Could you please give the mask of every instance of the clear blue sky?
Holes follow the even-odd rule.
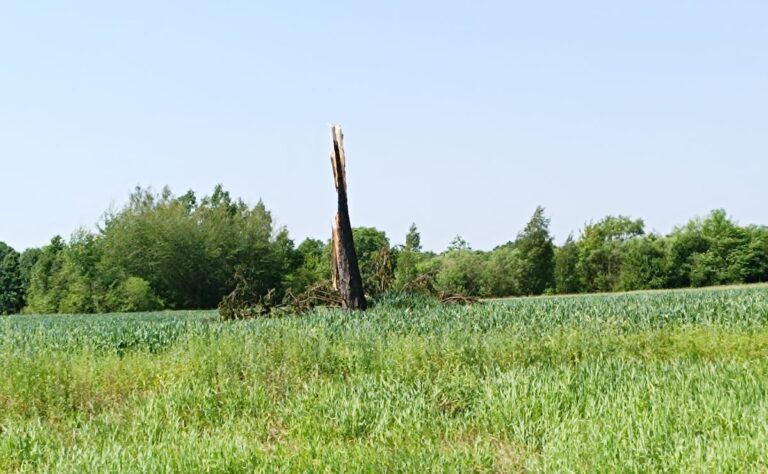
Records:
[[[217,183],[253,204],[261,197],[294,238],[328,238],[336,204],[329,161],[329,123],[340,122],[345,130],[353,226],[378,226],[400,243],[411,221],[418,223],[425,247],[441,251],[458,232],[475,248],[487,249],[514,238],[539,203],[547,208],[558,243],[588,222],[613,213],[645,218],[647,229],[663,232],[720,206],[742,224],[768,224],[768,1],[667,1],[634,2],[597,1],[523,2],[317,2],[175,1],[87,2],[19,1],[0,4],[0,239],[19,249],[45,244],[55,233],[68,237],[77,226],[93,227],[111,203],[120,207],[136,185],[209,193]]]

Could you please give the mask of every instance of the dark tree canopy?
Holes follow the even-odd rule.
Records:
[[[554,265],[554,280],[556,293],[563,294],[569,294],[581,292],[581,283],[578,271],[579,253],[579,246],[570,234],[563,245],[555,250]]]
[[[19,312],[22,309],[24,301],[24,283],[21,271],[19,253],[3,242],[0,242],[0,314],[10,314]]]
[[[515,247],[519,250],[520,280],[520,293],[534,295],[543,293],[545,289],[552,287],[554,282],[554,247],[553,240],[549,232],[550,221],[544,214],[544,209],[539,205],[524,230],[518,236],[515,242]]]

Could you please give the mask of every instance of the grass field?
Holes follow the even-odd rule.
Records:
[[[687,472],[759,472],[768,469],[768,288],[758,286],[707,290],[521,299],[485,303],[470,307],[408,307],[407,301],[394,301],[360,315],[324,310],[298,318],[221,323],[213,312],[174,312],[124,315],[72,316],[17,316],[0,318],[0,472],[216,472],[269,471],[555,472],[658,471]]]

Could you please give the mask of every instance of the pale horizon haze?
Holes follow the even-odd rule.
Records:
[[[352,225],[383,229],[393,243],[401,243],[411,222],[417,223],[425,249],[442,251],[457,233],[478,249],[489,249],[515,238],[539,204],[545,207],[557,243],[590,221],[618,214],[644,219],[647,231],[664,232],[720,207],[741,224],[768,225],[768,1],[533,2],[217,2],[129,2],[2,2],[0,15],[0,239],[18,250],[46,244],[57,233],[66,238],[80,225],[93,230],[107,208],[122,206],[135,186],[209,195],[217,183],[252,205],[262,198],[279,225],[286,225],[297,244],[306,237],[329,239],[336,201],[329,159],[331,122],[344,126]]]

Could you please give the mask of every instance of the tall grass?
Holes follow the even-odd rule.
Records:
[[[378,471],[452,472],[565,471],[754,471],[768,468],[768,288],[749,287],[706,291],[638,293],[618,295],[523,299],[464,307],[382,305],[362,314],[322,310],[304,317],[223,323],[211,312],[81,316],[20,316],[0,320],[0,471],[103,472]]]

